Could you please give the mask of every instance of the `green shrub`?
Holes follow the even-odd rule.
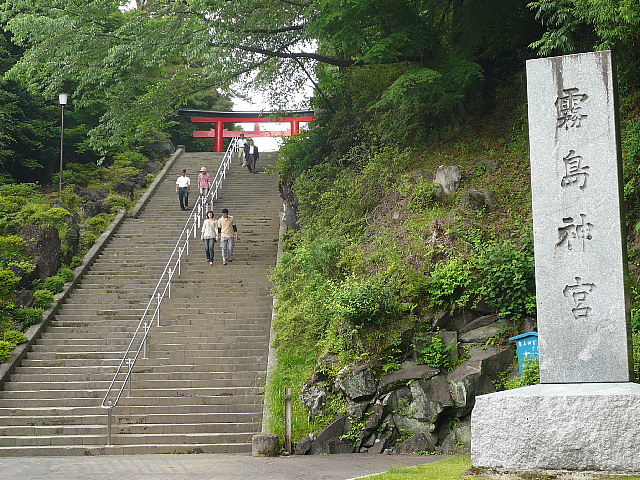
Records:
[[[528,359],[525,364],[522,375],[505,381],[505,389],[513,389],[533,385],[540,383],[539,360],[539,357],[536,356]]]
[[[126,151],[115,156],[114,164],[124,166],[131,166],[138,169],[142,169],[149,161],[149,160],[146,156],[139,152],[131,151]]]
[[[532,241],[525,241],[521,245],[508,240],[501,243],[492,242],[479,248],[479,255],[475,263],[479,278],[477,290],[481,297],[491,306],[496,308],[498,313],[503,316],[512,316],[517,318],[535,314],[535,270]]]
[[[58,275],[55,275],[50,277],[45,280],[44,287],[48,290],[54,293],[60,293],[63,289],[66,282],[64,278]]]
[[[110,214],[102,213],[90,218],[85,221],[84,228],[81,233],[82,241],[82,246],[88,247],[92,245],[107,228],[115,217],[115,214]]]
[[[407,205],[410,211],[421,211],[426,209],[433,205],[436,199],[437,193],[441,188],[438,184],[426,181],[422,181],[412,189],[411,196]]]
[[[74,270],[68,267],[61,267],[55,275],[59,276],[65,280],[65,282],[68,282],[74,279],[75,275],[75,274]]]
[[[111,195],[104,200],[104,203],[110,206],[115,209],[124,209],[129,210],[133,206],[133,202],[131,199],[124,197],[120,195]]]
[[[82,205],[83,201],[81,197],[74,192],[74,186],[69,186],[64,188],[62,192],[62,204],[69,209],[76,210]]]
[[[27,342],[28,340],[27,336],[23,333],[17,330],[6,330],[3,335],[5,341],[18,345]]]
[[[362,280],[351,279],[343,284],[336,294],[335,298],[337,314],[353,325],[358,326],[373,326],[382,324],[390,318],[396,317],[402,313],[402,307],[400,303],[387,286],[381,284],[377,281],[368,279]]]
[[[43,319],[43,309],[34,307],[25,307],[19,309],[15,311],[15,315],[17,320],[23,322],[26,327],[40,323]]]
[[[0,363],[6,361],[11,355],[13,351],[16,347],[16,344],[2,340],[0,340]]]
[[[38,289],[33,292],[35,299],[34,304],[33,304],[35,308],[40,309],[44,309],[48,308],[51,303],[53,302],[54,298],[54,293],[47,289]]]
[[[431,296],[428,300],[431,307],[462,307],[466,305],[469,300],[471,293],[471,286],[475,278],[472,272],[472,265],[467,260],[460,258],[455,258],[447,262],[443,262],[436,265],[426,283],[425,290]]]
[[[414,346],[417,358],[417,364],[426,365],[436,368],[440,368],[447,369],[451,368],[451,352],[458,347],[458,342],[454,341],[447,345],[441,335],[437,333],[430,335],[422,335],[417,337]]]
[[[8,295],[12,293],[15,287],[21,280],[14,272],[9,269],[0,267],[0,302],[7,299]]]

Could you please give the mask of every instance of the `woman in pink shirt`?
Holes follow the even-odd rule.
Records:
[[[200,169],[201,172],[198,177],[198,185],[200,194],[206,198],[212,185],[212,181],[210,176],[207,172],[206,166]]]

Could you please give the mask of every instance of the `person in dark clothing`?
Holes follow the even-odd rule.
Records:
[[[249,140],[249,144],[244,147],[245,153],[245,159],[248,170],[252,173],[257,173],[255,170],[256,161],[259,159],[259,153],[258,149],[254,144],[254,140]]]

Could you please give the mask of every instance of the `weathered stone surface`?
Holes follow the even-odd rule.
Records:
[[[457,309],[453,312],[446,311],[438,312],[432,320],[432,327],[436,330],[438,329],[448,331],[459,331],[466,325],[476,318],[476,315],[469,311]]]
[[[468,453],[471,445],[471,434],[470,419],[466,418],[450,428],[438,447],[435,448],[437,452],[445,454]]]
[[[437,438],[432,434],[421,433],[411,437],[396,445],[394,449],[394,453],[399,454],[408,454],[418,452],[423,452],[427,451],[430,452],[434,451]]]
[[[316,438],[315,434],[310,433],[302,439],[295,445],[294,454],[297,455],[303,455],[307,454]]]
[[[135,182],[129,181],[124,181],[126,182],[121,182],[117,184],[113,187],[115,192],[123,196],[128,198],[132,198],[135,190],[137,186]]]
[[[512,346],[503,350],[499,350],[493,347],[474,348],[470,350],[470,359],[447,375],[447,379],[458,410],[458,416],[462,416],[470,412],[473,407],[475,396],[495,391],[494,381],[500,372],[505,371],[513,361],[514,351]]]
[[[252,456],[267,456],[271,457],[279,455],[281,450],[279,438],[277,435],[269,434],[257,434],[252,437]]]
[[[97,201],[93,202],[89,202],[85,203],[81,206],[81,209],[85,218],[93,217],[102,213],[106,213],[108,214],[112,212],[111,206],[106,204],[102,201]]]
[[[347,397],[356,402],[372,397],[376,392],[376,382],[371,370],[370,366],[360,366],[351,371],[340,372],[337,377],[335,383],[336,388],[343,391]]]
[[[469,189],[464,192],[462,199],[462,206],[468,209],[477,210],[490,209],[496,206],[498,202],[494,195],[487,189]]]
[[[471,453],[474,466],[515,470],[546,469],[622,471],[635,472],[640,471],[640,437],[637,424],[640,413],[640,385],[632,383],[582,383],[578,384],[543,384],[484,395],[477,398],[471,421]]]
[[[88,189],[76,186],[74,192],[82,198],[86,202],[93,202],[103,200],[108,197],[108,193],[103,190],[99,189]]]
[[[461,343],[476,343],[483,344],[490,338],[494,337],[508,325],[505,321],[499,321],[494,323],[479,327],[469,331],[460,336],[459,339]]]
[[[308,452],[313,455],[324,454],[353,453],[354,447],[346,441],[339,438],[349,432],[350,424],[346,416],[336,420],[320,432]]]
[[[28,246],[28,250],[33,259],[36,266],[34,271],[34,275],[42,280],[55,274],[61,265],[60,255],[61,251],[61,243],[57,227],[51,226],[25,225],[20,231],[18,235],[26,241]]]
[[[391,391],[395,386],[404,385],[413,380],[422,379],[428,379],[438,374],[440,370],[436,368],[425,365],[418,365],[413,362],[405,362],[402,368],[383,377],[378,384],[378,392],[379,394]]]
[[[370,404],[367,401],[362,403],[351,403],[346,406],[347,415],[352,418],[361,418],[364,416],[365,412],[369,407]]]
[[[31,306],[35,300],[35,298],[30,291],[26,290],[21,290],[16,294],[15,298],[15,302],[18,307],[22,308],[27,307],[31,307]]]
[[[409,416],[426,423],[434,423],[440,414],[448,407],[454,404],[452,396],[449,388],[449,384],[446,376],[441,374],[433,377],[427,381],[419,380],[411,383],[410,388],[412,400],[407,409]]]
[[[531,170],[532,206],[534,221],[537,315],[541,343],[540,360],[540,375],[542,383],[623,382],[631,381],[628,301],[625,289],[626,268],[624,222],[621,179],[622,161],[617,130],[614,70],[610,50],[580,54],[527,60],[527,81]]]
[[[433,424],[427,423],[405,415],[398,413],[394,413],[392,416],[392,422],[395,427],[401,432],[410,432],[414,434],[422,433],[427,434],[431,434],[435,430],[435,426]]]
[[[130,178],[130,181],[136,185],[136,188],[143,188],[147,186],[147,179],[145,174],[139,174]]]
[[[461,178],[461,170],[460,166],[447,166],[441,165],[436,172],[434,182],[441,185],[445,194],[449,195],[454,194],[458,190]]]
[[[484,315],[477,318],[472,321],[458,330],[458,333],[461,335],[477,328],[485,326],[496,322],[500,320],[500,317],[496,314],[491,314],[489,315]]]
[[[393,436],[394,438],[393,432],[389,431],[385,431],[376,438],[372,446],[368,449],[368,453],[373,454],[379,454],[383,452],[387,448],[391,445]]]
[[[326,405],[326,401],[328,397],[329,393],[326,387],[321,383],[307,383],[303,388],[300,395],[300,399],[309,411],[309,416],[310,420],[323,415]]]
[[[143,170],[144,175],[149,174],[154,174],[158,172],[163,168],[161,164],[154,162],[148,162],[144,165]]]
[[[480,162],[483,166],[484,165],[487,171],[492,173],[496,172],[499,168],[499,164],[495,161],[491,159],[481,159]]]

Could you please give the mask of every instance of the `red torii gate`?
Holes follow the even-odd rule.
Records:
[[[300,122],[309,122],[317,120],[313,110],[309,110],[288,112],[287,116],[266,112],[239,112],[179,109],[179,114],[190,117],[192,123],[214,123],[214,128],[207,131],[194,131],[193,136],[197,138],[215,138],[215,152],[224,152],[224,138],[239,137],[241,133],[249,137],[268,137],[291,136],[300,132]],[[291,125],[290,129],[277,131],[263,131],[259,130],[259,124],[268,122],[279,123],[289,122]],[[224,129],[224,123],[254,123],[254,131],[242,131]]]

